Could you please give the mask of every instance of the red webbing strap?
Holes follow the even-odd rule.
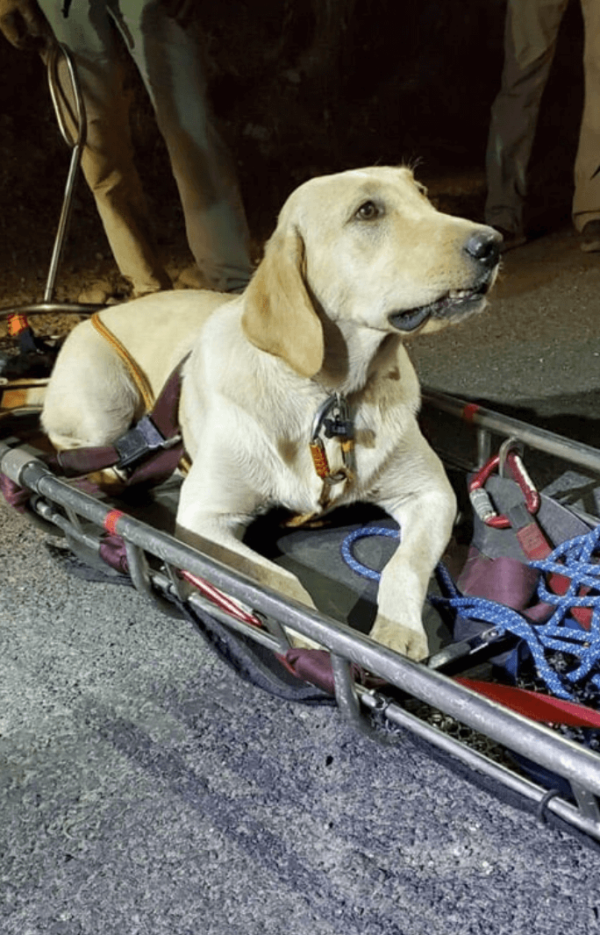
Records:
[[[547,557],[553,550],[534,518],[520,506],[508,511],[510,519],[523,552],[530,561],[538,561]],[[547,578],[547,585],[548,589],[559,596],[565,595],[571,584],[569,577],[554,573]],[[585,630],[591,629],[592,611],[591,607],[572,607],[569,612]],[[583,596],[589,592],[589,588],[581,588],[578,596]]]
[[[600,712],[575,703],[519,688],[456,676],[455,681],[476,692],[504,706],[537,722],[562,724],[567,726],[600,728]]]

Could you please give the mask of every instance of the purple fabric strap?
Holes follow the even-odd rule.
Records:
[[[329,652],[324,650],[292,648],[288,650],[283,658],[288,669],[299,678],[320,687],[331,695],[335,695],[335,684]],[[384,680],[370,674],[360,667],[353,664],[352,669],[353,678],[356,682],[369,688],[381,688],[386,684]]]
[[[56,470],[56,472],[66,477],[75,477],[101,470],[115,465],[119,459],[119,454],[114,446],[103,446],[101,447],[86,447],[61,451],[45,460],[49,467]]]
[[[457,581],[457,585],[462,594],[474,597],[479,597],[499,603],[518,611],[534,623],[542,623],[548,620],[555,609],[552,605],[542,602],[529,606],[536,592],[539,576],[539,572],[520,561],[511,557],[503,556],[492,558],[487,557],[472,545],[462,572]]]
[[[114,466],[120,459],[116,446],[108,446],[79,448],[59,452],[49,464],[65,476],[70,477],[80,476]],[[154,406],[151,415],[152,421],[165,440],[174,437],[178,431],[178,410],[181,387],[181,372],[184,361],[182,361],[169,377]],[[183,453],[183,445],[178,445],[168,449],[160,449],[134,470],[129,480],[130,484],[138,483],[159,477],[161,479],[174,471]]]
[[[540,573],[514,558],[503,556],[495,558],[488,558],[472,545],[463,569],[457,582],[460,592],[470,596],[476,596],[497,602],[516,610],[523,610],[534,596]]]
[[[15,483],[7,476],[0,473],[0,492],[4,498],[8,505],[12,507],[21,513],[25,512],[26,506],[31,494],[30,491],[19,486]]]
[[[121,537],[115,534],[105,534],[102,539],[99,550],[99,555],[105,563],[120,573],[125,575],[129,574],[126,552],[125,542]]]

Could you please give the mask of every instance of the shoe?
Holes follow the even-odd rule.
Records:
[[[177,289],[211,290],[211,286],[196,264],[192,264],[181,271],[175,280],[173,288]]]
[[[595,219],[586,223],[580,235],[580,249],[584,252],[600,252],[600,219]]]
[[[230,275],[210,279],[194,264],[183,269],[174,281],[174,289],[196,289],[235,294],[241,294],[247,286],[253,271],[250,268],[246,274],[242,269],[237,273],[232,271]]]
[[[100,279],[89,284],[79,293],[77,301],[82,304],[103,305],[110,305],[119,304],[127,300],[129,297],[125,289],[115,288],[110,280]]]
[[[527,242],[527,238],[522,230],[510,231],[501,227],[494,227],[503,236],[503,241],[500,245],[500,253],[505,253],[523,245]]]

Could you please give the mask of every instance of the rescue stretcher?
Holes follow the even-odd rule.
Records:
[[[600,590],[595,553],[600,531],[600,451],[488,409],[429,389],[423,392],[422,422],[425,434],[445,464],[460,501],[461,519],[446,558],[448,567],[432,585],[431,605],[424,614],[432,656],[418,664],[370,640],[367,634],[375,612],[378,568],[389,558],[398,535],[391,522],[361,507],[333,513],[329,524],[318,529],[282,528],[277,515],[266,516],[249,530],[253,547],[296,573],[320,609],[312,610],[260,585],[175,539],[172,533],[180,481],[176,476],[119,502],[90,487],[86,479],[58,477],[48,462],[49,445],[38,429],[39,406],[22,406],[23,392],[43,391],[46,379],[0,379],[0,487],[12,503],[25,510],[52,537],[61,537],[77,566],[108,582],[127,578],[140,594],[167,614],[188,619],[238,674],[280,697],[307,703],[335,703],[348,721],[375,740],[400,742],[406,731],[494,787],[560,825],[600,842]],[[586,662],[593,707],[568,700],[569,654],[554,653],[564,664],[544,685],[533,674],[533,691],[515,684],[518,666],[507,679],[507,659],[515,660],[524,644],[520,629],[521,613],[499,623],[495,615],[504,605],[465,606],[478,625],[461,632],[455,624],[462,619],[455,605],[466,599],[440,594],[470,563],[469,544],[496,536],[503,551],[507,528],[518,528],[521,556],[515,563],[513,539],[500,567],[530,571],[528,558],[552,557],[548,524],[558,510],[563,528],[557,542],[589,540],[581,579],[565,585],[560,556],[553,572],[539,572],[539,579],[563,594],[574,628],[571,633]],[[36,354],[38,348],[28,319],[49,313],[89,315],[99,306],[55,302],[54,291],[85,134],[85,116],[69,51],[60,48],[68,67],[79,133],[73,138],[63,122],[55,56],[48,65],[49,85],[61,132],[73,153],[43,302],[0,311],[0,318],[11,321],[22,352]],[[322,650],[296,650],[289,645],[288,629],[318,643]],[[508,518],[493,508],[496,494],[506,497]],[[535,665],[554,650],[541,650],[532,639]],[[526,623],[535,638],[539,623]]]
[[[321,610],[311,610],[266,588],[176,540],[171,533],[179,484],[177,477],[124,503],[85,491],[80,480],[68,481],[55,475],[45,463],[34,411],[17,407],[6,412],[0,427],[0,480],[26,490],[27,508],[54,535],[63,536],[72,553],[95,570],[103,568],[107,579],[126,573],[137,590],[167,613],[191,618],[211,643],[245,677],[280,696],[313,703],[333,697],[345,719],[377,740],[405,729],[540,810],[542,816],[556,819],[600,841],[600,755],[593,749],[600,734],[600,716],[575,738],[480,693],[479,681],[486,654],[497,637],[493,627],[484,629],[482,638],[456,641],[435,616],[428,624],[432,656],[418,664],[372,641],[365,634],[373,617],[376,583],[347,567],[342,553],[368,549],[357,565],[367,568],[386,560],[395,533],[381,530],[382,519],[356,507],[333,515],[331,524],[320,529],[298,530],[280,527],[277,516],[258,521],[252,544],[299,575]],[[591,529],[598,525],[596,499],[600,485],[600,451],[490,410],[431,390],[423,391],[423,428],[445,463],[461,500],[464,522],[469,526],[471,509],[465,495],[467,474],[480,477],[498,463],[493,453],[509,440],[509,449],[518,444],[531,472],[568,504],[568,512]],[[301,651],[293,650],[285,632],[290,628],[322,646],[315,665],[306,667]],[[588,595],[594,618],[589,639],[596,640],[598,592],[592,588]],[[464,558],[464,545],[453,543],[463,558],[448,553],[449,562],[457,567]],[[15,387],[8,383],[2,397],[9,403]],[[197,585],[190,595],[181,587],[184,579]]]

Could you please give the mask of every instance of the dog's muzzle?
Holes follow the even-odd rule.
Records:
[[[445,319],[466,316],[483,308],[483,301],[493,282],[499,264],[501,236],[491,228],[485,228],[472,235],[464,246],[463,251],[470,258],[479,274],[473,286],[466,289],[452,289],[434,302],[417,308],[394,312],[389,317],[390,322],[397,330],[407,333],[414,331],[429,319]]]
[[[441,319],[453,317],[460,315],[461,317],[479,310],[490,287],[491,276],[474,289],[451,290],[443,297],[435,302],[415,309],[394,313],[390,317],[390,321],[395,328],[403,332],[411,332],[430,319]]]

